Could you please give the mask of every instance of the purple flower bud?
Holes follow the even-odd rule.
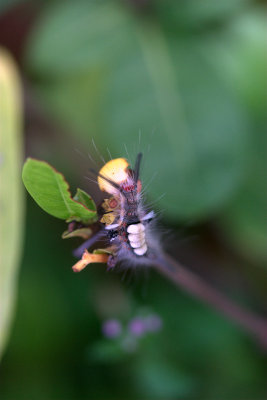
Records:
[[[144,321],[146,330],[150,332],[157,332],[161,330],[162,328],[162,319],[156,314],[151,314],[146,317]]]
[[[141,336],[145,333],[146,329],[144,322],[145,321],[141,318],[136,317],[131,320],[128,326],[128,328],[131,334],[132,334],[135,336]]]
[[[122,331],[122,327],[120,322],[119,321],[114,319],[115,320],[109,320],[105,321],[102,325],[102,332],[105,337],[110,338],[116,338],[120,335]]]

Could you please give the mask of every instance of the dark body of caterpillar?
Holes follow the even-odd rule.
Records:
[[[99,175],[100,179],[107,182],[105,188],[106,192],[109,187],[109,191],[114,197],[112,198],[115,202],[117,206],[112,209],[107,208],[102,222],[104,222],[110,241],[116,244],[118,256],[127,257],[127,252],[129,252],[136,258],[144,257],[148,251],[148,246],[146,234],[146,226],[154,216],[154,212],[153,211],[145,215],[144,211],[142,209],[140,191],[141,193],[141,183],[139,179],[139,171],[141,158],[141,154],[138,154],[134,170],[127,170],[125,178],[120,184],[114,182],[110,179],[111,173],[105,174],[106,171],[100,171]],[[108,217],[109,222],[112,215],[113,223],[106,223]]]

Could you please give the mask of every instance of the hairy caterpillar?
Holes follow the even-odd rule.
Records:
[[[109,194],[110,197],[104,200],[99,209],[101,227],[97,234],[86,242],[76,252],[77,256],[81,250],[85,250],[82,259],[73,267],[74,271],[79,271],[91,262],[106,262],[110,268],[114,267],[118,262],[125,262],[129,265],[147,264],[152,260],[159,251],[159,243],[151,234],[150,222],[154,219],[155,215],[154,211],[146,212],[142,203],[142,184],[139,178],[142,153],[138,153],[134,168],[135,169],[131,169],[127,160],[123,158],[119,158],[111,160],[104,165],[98,173],[92,170],[97,177],[99,188],[103,191]],[[99,238],[106,236],[108,243],[108,248],[103,250],[103,254],[89,254],[86,249],[93,245]]]

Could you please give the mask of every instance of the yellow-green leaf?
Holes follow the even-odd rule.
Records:
[[[0,328],[0,356],[4,349],[7,339],[14,308],[16,293],[18,267],[21,254],[21,239],[23,231],[24,198],[21,180],[22,148],[22,97],[20,80],[18,74],[15,63],[8,53],[4,50],[0,48],[0,222]]]
[[[92,235],[92,229],[91,229],[87,227],[83,228],[77,229],[71,232],[70,232],[67,230],[63,232],[62,237],[64,239],[66,239],[76,237],[80,237],[86,240],[87,239]]]

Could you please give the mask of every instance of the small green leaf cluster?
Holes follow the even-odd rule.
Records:
[[[63,238],[66,238],[75,236],[88,237],[92,232],[88,226],[96,222],[98,218],[95,204],[91,197],[84,191],[78,188],[74,197],[71,194],[69,185],[62,174],[46,162],[37,160],[32,158],[28,158],[25,163],[23,168],[22,177],[26,189],[40,207],[49,214],[57,218],[63,219],[67,222],[75,221],[83,226],[73,232],[64,232]]]

